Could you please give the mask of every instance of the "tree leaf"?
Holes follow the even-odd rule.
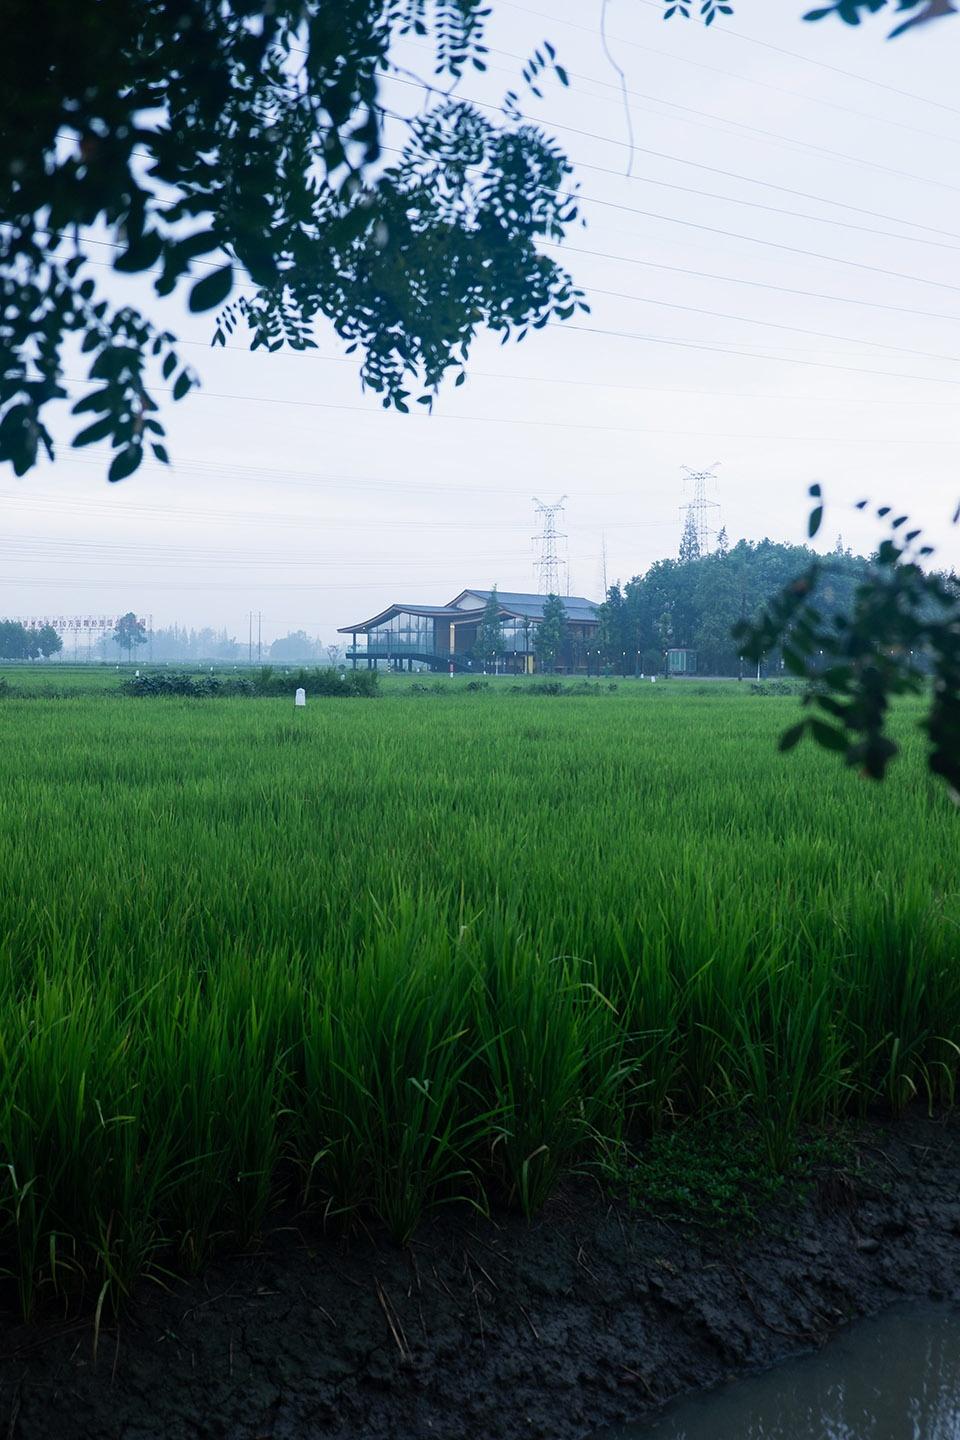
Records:
[[[233,264],[229,263],[195,283],[190,292],[188,305],[191,312],[202,312],[221,304],[230,293],[233,283]]]
[[[77,415],[82,413],[106,411],[110,406],[111,402],[109,390],[99,389],[89,393],[80,399],[72,408],[71,413]]]
[[[794,748],[802,738],[806,728],[806,721],[802,721],[782,733],[778,742],[778,748],[780,752],[786,752]]]
[[[109,482],[118,482],[133,473],[141,464],[143,457],[143,451],[141,446],[137,444],[131,444],[117,453],[112,462],[108,474]]]
[[[136,273],[150,268],[160,257],[162,250],[162,239],[156,231],[146,231],[122,254],[114,262],[114,269],[123,273]]]
[[[108,414],[79,432],[72,442],[74,448],[79,448],[106,438],[113,433],[115,422],[114,416]]]
[[[811,732],[816,741],[824,748],[840,753],[846,753],[848,746],[848,741],[845,732],[812,716],[809,721]]]

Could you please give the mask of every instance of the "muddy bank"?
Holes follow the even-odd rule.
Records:
[[[536,1223],[441,1216],[403,1253],[369,1235],[345,1244],[304,1229],[278,1232],[259,1255],[220,1259],[196,1283],[176,1285],[169,1293],[147,1286],[119,1325],[102,1327],[95,1357],[93,1324],[37,1328],[0,1323],[0,1435],[9,1440],[140,1440],[196,1436],[243,1440],[298,1440],[330,1435],[342,1440],[543,1437],[579,1440],[615,1421],[641,1418],[681,1391],[706,1386],[820,1343],[840,1324],[910,1295],[960,1299],[960,1123],[913,1118],[896,1125],[866,1125],[858,1135],[854,1171],[824,1176],[806,1201],[768,1210],[761,1233],[733,1238],[638,1216],[586,1185],[566,1188]]]

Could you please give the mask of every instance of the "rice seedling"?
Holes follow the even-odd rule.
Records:
[[[366,704],[314,700],[294,717],[291,696],[128,696],[65,678],[71,697],[0,700],[0,1265],[26,1314],[53,1300],[115,1306],[150,1269],[200,1266],[219,1242],[250,1242],[286,1196],[341,1224],[373,1216],[402,1242],[437,1204],[512,1205],[531,1215],[565,1176],[698,1120],[731,1137],[748,1122],[771,1172],[789,1167],[798,1131],[868,1107],[952,1103],[960,1070],[960,824],[945,794],[932,790],[919,758],[914,701],[897,712],[904,757],[878,788],[811,749],[782,757],[774,746],[796,700],[738,692],[736,685],[632,687],[596,694],[532,694],[520,687],[418,689],[390,681]]]

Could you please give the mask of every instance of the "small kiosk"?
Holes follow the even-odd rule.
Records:
[[[694,649],[682,648],[669,648],[666,653],[667,663],[667,675],[674,677],[690,676],[697,674],[697,653]]]

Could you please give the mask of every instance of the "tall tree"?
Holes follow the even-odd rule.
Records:
[[[681,563],[686,564],[701,557],[701,548],[696,523],[692,509],[688,509],[679,550],[679,559]]]
[[[22,475],[54,448],[44,411],[68,394],[63,365],[77,338],[89,358],[89,388],[72,407],[84,424],[73,443],[111,442],[110,480],[135,471],[148,447],[160,462],[168,460],[153,387],[158,376],[179,400],[198,380],[179,358],[173,336],[130,305],[115,306],[101,295],[96,269],[106,256],[120,273],[148,272],[158,296],[185,290],[190,311],[220,311],[213,338],[221,344],[242,323],[254,348],[313,347],[313,321],[324,314],[347,344],[361,351],[361,382],[404,411],[413,386],[427,403],[450,368],[461,374],[472,340],[484,326],[506,338],[587,307],[566,273],[539,244],[560,240],[577,213],[568,163],[558,144],[522,116],[519,95],[509,91],[497,116],[453,93],[465,72],[486,68],[484,0],[95,0],[5,0],[0,57],[0,351],[0,458]],[[411,35],[430,44],[429,79],[409,121],[386,110],[380,98],[380,78],[403,70],[395,49]],[[546,71],[567,82],[547,43],[525,63],[524,78],[536,94]],[[382,143],[388,112],[392,146]]]
[[[485,671],[497,662],[504,653],[504,643],[502,631],[501,608],[496,585],[488,596],[480,622],[473,653],[475,658],[481,663]]]
[[[675,635],[672,616],[670,610],[665,610],[656,621],[655,628],[662,651],[668,649],[673,643]]]
[[[549,594],[544,601],[543,618],[537,626],[534,639],[535,654],[541,667],[549,671],[554,670],[563,652],[567,634],[566,611],[561,598],[554,594]]]
[[[606,598],[598,608],[598,646],[605,664],[619,669],[626,646],[625,634],[626,628],[626,609],[624,593],[618,581],[608,587]]]
[[[36,633],[37,652],[45,658],[49,658],[63,649],[63,640],[55,628],[49,625],[44,625]]]
[[[31,644],[31,634],[21,622],[10,620],[0,620],[0,658],[10,660],[20,660],[32,658],[30,654]]]
[[[114,632],[114,640],[119,647],[126,650],[128,661],[132,656],[133,649],[146,643],[147,637],[146,628],[144,622],[136,616],[134,612],[128,612],[117,620]]]

